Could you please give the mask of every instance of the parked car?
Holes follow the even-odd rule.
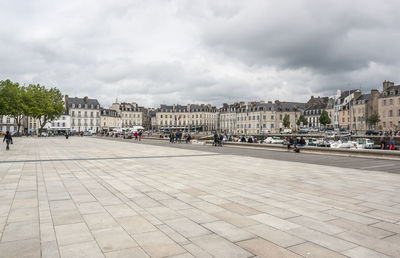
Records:
[[[281,144],[283,143],[283,139],[282,139],[279,137],[267,137],[264,141],[264,143],[271,144]]]
[[[43,137],[48,137],[49,136],[48,133],[44,132],[42,132],[41,135]]]
[[[85,131],[83,135],[86,136],[92,136],[93,135],[91,131]]]
[[[380,135],[380,132],[376,130],[367,130],[366,133],[366,135]]]
[[[321,141],[319,139],[315,138],[312,138],[308,139],[307,145],[310,146],[318,146],[319,143],[320,145]]]
[[[292,129],[288,128],[285,129],[281,132],[284,134],[291,134],[292,133]]]
[[[372,149],[374,145],[374,143],[371,139],[365,138],[360,138],[356,140],[357,144],[357,149]]]
[[[303,128],[299,130],[299,134],[308,134],[309,133],[309,129],[305,128]]]
[[[270,130],[262,130],[261,133],[264,134],[270,134]]]
[[[357,142],[351,141],[344,141],[341,140],[331,143],[330,147],[333,148],[344,148],[353,149],[357,148]]]

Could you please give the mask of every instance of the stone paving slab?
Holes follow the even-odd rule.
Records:
[[[400,257],[400,174],[375,171],[304,163],[228,154],[179,148],[103,140],[89,137],[72,137],[68,140],[61,137],[48,138],[17,138],[10,151],[0,150],[0,257],[230,257]]]

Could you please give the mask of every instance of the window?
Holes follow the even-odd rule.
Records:
[[[386,100],[383,100],[383,105],[386,106]]]
[[[274,118],[274,115],[271,115],[271,120],[275,119]]]
[[[272,130],[274,128],[274,124],[272,123],[270,127]]]
[[[263,124],[263,128],[266,128],[266,124]]]
[[[390,99],[389,102],[390,105],[393,105],[393,99]]]
[[[10,118],[8,116],[6,120],[8,121],[5,123],[10,124]]]
[[[266,120],[266,115],[263,115],[263,120]]]
[[[393,114],[392,110],[389,110],[389,117],[392,117],[393,115]]]

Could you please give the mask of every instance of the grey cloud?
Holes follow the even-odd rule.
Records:
[[[306,101],[310,95],[334,94],[337,89],[361,87],[366,90],[380,87],[381,82],[386,79],[398,81],[399,48],[400,31],[397,27],[399,2],[393,0],[383,1],[279,1],[275,0],[225,1],[137,1],[121,0],[111,1],[99,0],[56,2],[42,0],[23,4],[17,1],[0,1],[0,23],[8,25],[0,27],[0,79],[8,78],[23,83],[38,83],[58,87],[66,94],[77,96],[87,95],[99,99],[104,106],[111,104],[115,98],[148,106],[177,103],[211,103],[216,105],[243,100],[283,100]]]

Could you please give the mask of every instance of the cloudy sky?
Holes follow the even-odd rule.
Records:
[[[135,102],[145,106],[156,106],[160,104],[211,103],[217,105],[243,100],[269,100],[306,101],[310,95],[333,95],[337,89],[361,88],[364,92],[374,87],[380,89],[383,80],[400,81],[400,0],[374,0],[248,0],[244,1],[228,0],[193,1],[155,0],[138,1],[128,0],[75,0],[63,1],[41,0],[30,1],[0,0],[0,80],[7,79],[27,84],[37,83],[60,88],[62,92],[71,96],[98,98],[103,106],[109,106],[117,96],[120,101]]]

